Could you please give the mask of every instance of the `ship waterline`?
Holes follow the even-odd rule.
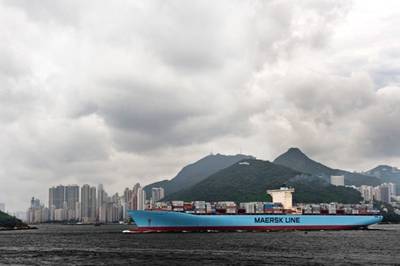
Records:
[[[366,228],[370,225],[381,222],[383,218],[381,215],[306,215],[302,214],[296,215],[289,214],[279,215],[261,214],[243,215],[239,214],[233,215],[200,215],[170,211],[133,210],[128,212],[137,226],[136,232],[154,232],[185,231],[207,231],[211,230],[222,231],[261,231],[284,230],[334,230],[357,229]]]

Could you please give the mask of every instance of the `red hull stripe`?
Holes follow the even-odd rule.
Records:
[[[171,232],[194,231],[206,231],[210,230],[223,231],[236,231],[240,230],[247,231],[268,231],[273,230],[277,231],[284,230],[345,230],[356,229],[364,226],[360,225],[309,225],[305,226],[233,226],[199,227],[194,226],[194,227],[141,227],[132,231],[139,232]]]

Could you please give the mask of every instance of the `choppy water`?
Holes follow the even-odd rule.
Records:
[[[284,264],[289,265],[304,264],[313,265],[317,264],[330,265],[334,264],[345,265],[351,264],[366,265],[385,265],[400,264],[400,225],[380,225],[373,227],[378,230],[350,231],[283,232],[257,233],[179,233],[147,234],[124,234],[120,232],[128,227],[117,225],[95,227],[93,226],[43,225],[37,230],[0,232],[0,264],[45,265],[142,265],[149,264],[153,265],[166,264],[170,265],[239,264],[253,265],[258,264]]]

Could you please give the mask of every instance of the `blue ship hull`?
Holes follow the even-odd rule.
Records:
[[[370,225],[378,223],[382,221],[383,217],[379,215],[275,215],[265,214],[243,215],[238,214],[234,215],[198,215],[169,211],[128,211],[129,216],[133,219],[137,226],[136,231],[143,232],[184,231],[207,231],[211,230],[224,231],[236,231],[240,230],[251,231],[290,230],[337,230],[367,228]]]

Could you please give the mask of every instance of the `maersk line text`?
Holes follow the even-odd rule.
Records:
[[[255,217],[254,220],[255,223],[277,223],[275,224],[282,223],[300,223],[300,217]]]

